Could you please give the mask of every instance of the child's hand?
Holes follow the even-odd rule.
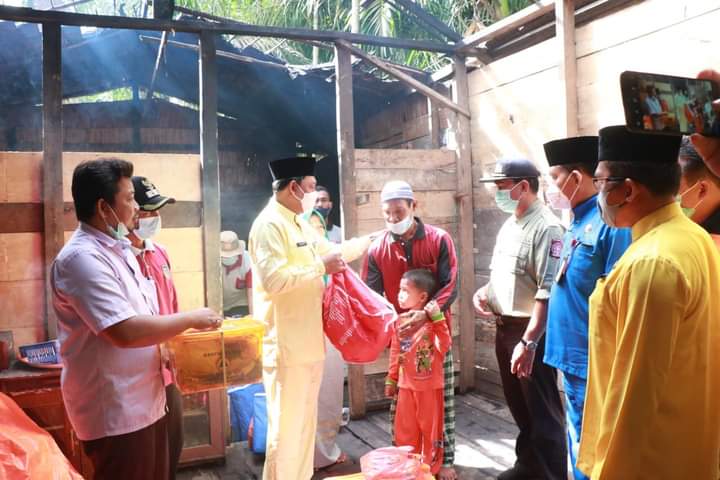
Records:
[[[397,392],[397,386],[393,385],[386,384],[384,394],[385,392],[385,396],[391,398],[395,396]]]
[[[424,309],[427,315],[431,318],[436,315],[442,313],[438,304],[435,300],[431,300],[431,301],[427,303]]]

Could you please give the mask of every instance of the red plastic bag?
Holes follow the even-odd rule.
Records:
[[[330,341],[338,350],[347,363],[373,363],[388,345],[390,338],[390,324],[396,319],[396,314],[391,304],[384,298],[368,287],[353,270],[348,269],[330,276],[323,298],[323,324],[325,333]]]
[[[70,463],[65,457],[50,434],[33,422],[11,398],[4,394],[0,393],[0,479],[15,480],[29,480],[33,479],[54,480],[82,480],[82,476],[76,472]]]
[[[361,471],[367,480],[432,480],[433,476],[428,465],[422,463],[421,456],[411,453],[412,447],[404,446],[402,447],[389,447],[376,449],[362,456],[360,460],[361,466]]]

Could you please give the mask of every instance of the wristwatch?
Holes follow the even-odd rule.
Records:
[[[538,347],[538,343],[534,341],[527,341],[521,337],[520,341],[527,350],[530,351],[534,352],[537,348]]]

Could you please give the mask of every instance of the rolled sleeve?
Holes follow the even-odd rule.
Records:
[[[559,266],[562,247],[563,228],[558,225],[549,225],[539,232],[535,245],[533,262],[536,282],[538,288],[534,298],[537,300],[548,300],[550,297],[550,291]]]
[[[120,322],[137,315],[136,311],[122,292],[124,291],[119,274],[115,271],[112,265],[99,255],[78,252],[77,254],[54,265],[52,281],[54,289],[61,295],[65,296],[67,300],[74,308],[81,319],[90,329],[96,335],[107,328]]]

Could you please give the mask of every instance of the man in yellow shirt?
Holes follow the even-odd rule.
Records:
[[[249,235],[249,251],[252,262],[254,316],[265,324],[263,344],[263,380],[267,398],[268,422],[266,456],[263,480],[309,480],[313,474],[313,459],[317,416],[318,394],[321,382],[325,350],[322,317],[323,275],[336,273],[345,270],[345,262],[359,257],[371,243],[368,237],[352,240],[334,247],[300,216],[314,208],[316,180],[314,176],[315,160],[309,156],[270,161],[274,195],[254,222]]]
[[[594,177],[602,218],[609,226],[632,227],[633,242],[608,275],[599,280],[590,299],[589,373],[578,468],[593,479],[684,479],[717,480],[719,476],[720,440],[720,358],[715,351],[720,342],[720,255],[709,235],[685,216],[675,199],[680,179],[677,160],[680,137],[632,133],[623,126],[602,128],[599,133],[599,163]]]

